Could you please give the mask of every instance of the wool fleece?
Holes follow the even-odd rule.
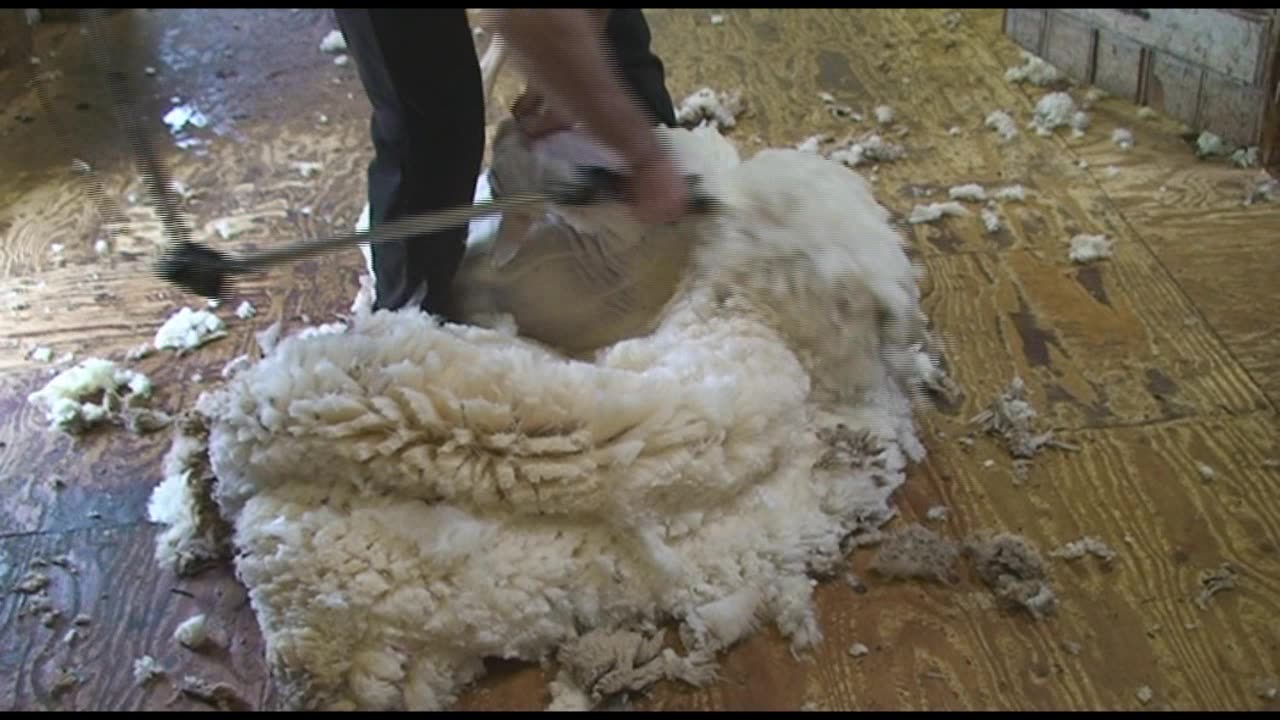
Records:
[[[811,593],[818,576],[836,571],[857,539],[893,517],[890,500],[909,462],[923,457],[911,414],[917,390],[944,380],[931,355],[913,268],[888,217],[861,176],[835,162],[792,150],[767,150],[744,162],[713,128],[668,131],[685,167],[697,167],[725,212],[660,231],[682,235],[663,242],[688,248],[685,266],[652,312],[600,347],[559,347],[566,326],[544,321],[532,339],[521,324],[522,307],[495,292],[491,270],[461,273],[459,294],[484,317],[506,317],[488,327],[442,324],[418,312],[358,312],[345,330],[287,337],[257,363],[201,397],[175,446],[152,516],[171,527],[156,555],[174,563],[174,548],[208,547],[176,536],[222,537],[202,524],[226,522],[230,539],[211,553],[232,557],[266,638],[266,655],[287,707],[317,709],[442,709],[484,671],[483,659],[559,660],[563,669],[550,689],[554,708],[589,708],[609,694],[669,677],[709,683],[715,655],[767,622],[775,624],[799,651],[822,640]],[[466,263],[501,270],[557,254],[557,242],[636,247],[640,228],[621,210],[604,208],[538,219],[571,227],[496,260],[484,257],[504,243],[472,241]],[[214,495],[220,518],[194,519],[201,492]],[[660,649],[657,627],[676,625],[683,649]],[[214,481],[209,483],[192,447],[202,441]],[[580,318],[600,299],[591,294],[567,311]],[[563,260],[564,272],[586,272],[593,260]],[[662,261],[637,251],[624,264]],[[522,312],[542,322],[550,312]],[[579,288],[605,286],[577,278]],[[608,659],[597,668],[582,657]]]

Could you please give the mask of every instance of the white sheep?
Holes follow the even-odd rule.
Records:
[[[580,633],[611,634],[668,617],[679,622],[689,656],[662,653],[663,666],[705,669],[705,662],[763,622],[771,620],[798,649],[821,640],[809,573],[834,570],[849,536],[880,527],[908,465],[923,454],[911,417],[909,389],[937,372],[924,352],[927,336],[915,274],[888,214],[875,200],[866,180],[835,162],[794,150],[767,150],[743,162],[731,144],[711,128],[662,130],[682,168],[702,176],[723,213],[660,228],[638,224],[621,204],[476,224],[456,286],[461,313],[479,324],[512,317],[521,335],[464,325],[441,325],[417,311],[369,313],[367,304],[340,332],[303,334],[280,340],[259,362],[201,397],[197,416],[207,423],[207,453],[220,513],[232,525],[237,574],[252,595],[282,696],[299,709],[441,709],[484,670],[485,657],[538,660],[562,649]],[[606,153],[575,132],[524,142],[509,126],[498,132],[491,177],[504,193],[536,184],[581,162],[612,162]],[[210,488],[185,469],[205,442],[205,427],[188,425],[174,444],[172,470],[154,497],[152,519],[170,526],[158,542],[158,558],[172,565]],[[551,688],[557,707],[588,704],[595,690],[564,674]]]

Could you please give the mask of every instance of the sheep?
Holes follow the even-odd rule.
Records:
[[[152,517],[167,525],[157,558],[174,564],[199,493],[212,494],[232,538],[237,575],[249,588],[286,705],[314,709],[440,709],[484,671],[484,657],[542,659],[573,646],[657,647],[628,630],[666,617],[677,620],[689,656],[634,657],[635,670],[703,681],[713,655],[768,620],[799,650],[821,640],[809,573],[833,571],[850,536],[876,529],[894,516],[889,500],[923,452],[912,421],[911,389],[938,379],[913,264],[866,180],[841,164],[795,150],[765,150],[746,160],[713,128],[659,129],[682,169],[699,175],[722,211],[660,228],[639,223],[624,205],[548,209],[542,216],[475,222],[454,290],[464,323],[444,323],[414,310],[370,313],[367,304],[338,332],[300,333],[274,344],[263,359],[202,396],[174,442],[174,461],[206,453],[215,482],[189,482],[195,471],[171,472],[155,497],[169,499]],[[574,130],[529,142],[506,120],[496,134],[492,166],[478,184],[477,195],[525,190],[582,162],[617,165],[608,152]],[[556,706],[589,704],[601,690],[586,674],[568,672],[551,685]]]

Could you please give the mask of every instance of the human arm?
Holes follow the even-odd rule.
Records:
[[[630,199],[637,216],[649,222],[665,222],[678,219],[684,213],[688,199],[685,184],[638,102],[628,94],[614,69],[604,41],[604,25],[609,9],[507,9],[489,11],[487,24],[504,38],[517,62],[521,64],[536,93],[545,96],[559,121],[553,115],[526,122],[526,128],[562,124],[570,118],[580,121],[588,133],[618,153],[629,166],[631,176]]]

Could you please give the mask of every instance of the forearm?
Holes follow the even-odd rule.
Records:
[[[494,10],[491,17],[495,28],[506,40],[512,54],[522,65],[530,80],[559,107],[583,123],[592,135],[618,152],[633,166],[645,165],[661,154],[661,148],[640,105],[628,95],[613,68],[603,40],[603,28],[608,10],[545,9],[539,10]]]

